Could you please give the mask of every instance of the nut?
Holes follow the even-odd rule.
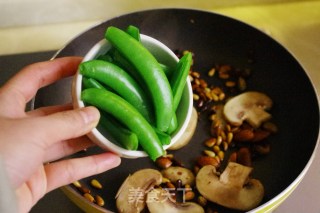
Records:
[[[213,148],[213,150],[217,155],[220,150],[220,147],[217,145],[216,144]]]
[[[229,157],[229,162],[237,162],[237,152],[232,152]]]
[[[105,202],[103,198],[101,196],[97,195],[95,197],[95,203],[96,201],[97,205],[102,206],[104,206]]]
[[[237,163],[241,164],[245,166],[251,167],[252,165],[251,155],[250,151],[247,147],[243,147],[239,149],[237,153]]]
[[[198,204],[202,206],[206,206],[207,202],[207,199],[201,195],[199,197],[198,195],[197,202]]]
[[[208,76],[213,77],[215,73],[216,69],[215,68],[211,68],[208,73]]]
[[[223,142],[222,144],[224,152],[225,151],[229,150],[228,149],[229,145],[227,142]]]
[[[202,167],[206,165],[212,165],[216,167],[220,166],[219,165],[219,162],[218,161],[215,157],[205,156],[200,156],[197,160],[197,164],[201,167]]]
[[[265,155],[269,153],[270,153],[271,148],[270,145],[270,144],[261,144],[254,146],[254,149],[258,154]]]
[[[84,186],[82,186],[79,188],[78,189],[82,194],[91,193],[91,190]]]
[[[232,132],[228,132],[227,137],[227,143],[230,144],[232,142],[233,138],[233,133]]]
[[[174,184],[170,182],[167,182],[166,185],[167,188],[171,189],[175,189],[176,188]]]
[[[73,181],[73,185],[78,188],[80,188],[82,186],[80,182],[79,181],[75,181],[74,183]]]
[[[254,138],[254,134],[253,130],[249,129],[240,129],[239,131],[235,132],[233,137],[235,141],[242,142],[250,141]]]
[[[92,179],[90,183],[92,187],[93,186],[94,188],[101,189],[103,188],[101,184],[98,180],[94,179]]]
[[[94,197],[89,193],[86,193],[82,196],[84,196],[84,199],[85,197],[88,201],[93,202],[95,201]]]
[[[227,86],[225,87],[235,87],[236,86],[236,82],[232,81],[226,81],[225,85]]]
[[[209,139],[205,141],[205,145],[210,148],[214,146],[216,144],[217,140],[216,138],[209,138]]]
[[[170,158],[166,157],[159,157],[156,161],[157,166],[162,169],[165,169],[171,166],[172,164],[172,162]]]
[[[220,150],[217,154],[218,158],[219,156],[220,161],[223,161],[224,157],[224,152]]]
[[[216,155],[216,153],[210,150],[204,150],[204,154],[211,157],[215,157]]]
[[[278,132],[278,128],[274,123],[270,122],[266,122],[263,124],[263,128],[268,131],[272,133],[276,133]]]
[[[244,91],[247,87],[247,85],[245,79],[243,77],[239,77],[238,80],[238,87],[240,91]]]
[[[254,131],[254,136],[251,141],[254,142],[258,142],[263,140],[267,138],[270,134],[270,132],[269,131],[257,129],[257,130]]]
[[[187,201],[191,200],[195,197],[195,193],[193,191],[187,190],[184,195],[184,199]]]

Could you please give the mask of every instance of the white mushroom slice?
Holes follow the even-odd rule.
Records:
[[[161,171],[162,175],[167,178],[173,183],[175,183],[179,180],[181,180],[182,185],[184,185],[188,184],[193,187],[195,179],[194,175],[192,171],[186,168],[177,166],[170,166],[170,167]]]
[[[168,150],[175,150],[179,149],[183,147],[189,143],[191,139],[194,134],[198,121],[198,114],[195,108],[193,108],[191,116],[190,121],[185,131],[182,135],[173,145],[168,148]]]
[[[204,209],[199,205],[193,202],[189,202],[179,203],[175,202],[174,198],[171,196],[169,192],[163,189],[157,188],[159,189],[154,189],[149,192],[147,196],[147,206],[150,213],[204,213]]]
[[[233,162],[229,162],[228,166],[223,173],[219,177],[215,167],[210,165],[202,167],[198,173],[196,177],[196,186],[200,194],[209,200],[220,205],[230,208],[245,211],[252,209],[259,205],[263,198],[264,194],[264,188],[260,181],[255,179],[250,179],[249,175],[253,169],[251,167],[247,167]]]
[[[227,101],[224,108],[224,114],[226,119],[232,124],[236,126],[240,126],[244,121],[246,121],[251,125],[256,128],[257,128],[264,122],[271,118],[271,114],[264,110],[269,110],[272,106],[272,101],[266,94],[252,91],[253,92],[246,92],[236,96]]]
[[[146,198],[147,192],[157,185],[160,185],[162,181],[162,177],[161,173],[157,170],[153,169],[142,169],[128,176],[118,191],[116,197],[116,205],[119,212],[130,213],[134,213],[141,212],[145,208],[146,204],[145,202]]]

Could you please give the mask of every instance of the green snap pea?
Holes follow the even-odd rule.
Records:
[[[97,58],[97,60],[101,60],[111,62],[113,61],[113,58],[109,55],[111,54],[102,54],[104,55],[99,55]]]
[[[173,99],[173,107],[176,112],[176,110],[180,102],[183,91],[187,80],[191,65],[192,61],[192,54],[189,52],[188,52],[180,59],[177,65],[176,69],[172,74],[170,81],[171,89],[172,87]]]
[[[88,78],[84,77],[83,76],[82,81],[84,88],[92,88],[105,89],[103,85],[96,80],[92,78]]]
[[[132,25],[129,25],[126,30],[127,33],[135,39],[140,42],[141,41],[140,36],[140,32],[139,28],[136,27]]]
[[[133,38],[125,32],[115,27],[108,27],[105,34],[106,39],[129,61],[138,72],[150,94],[150,97],[152,101],[155,112],[156,127],[161,131],[166,132],[169,127],[171,121],[174,113],[173,104],[173,98],[171,88],[168,80],[164,72],[157,61],[151,53],[139,42]]]
[[[156,128],[154,128],[155,131],[159,139],[163,146],[164,145],[169,145],[171,141],[171,137],[170,135],[160,131]]]
[[[128,150],[137,150],[138,148],[139,143],[138,142],[138,138],[136,134],[126,128],[124,128],[122,124],[121,124],[114,118],[106,113],[100,112],[100,116],[99,125],[103,128],[123,147]]]
[[[103,128],[107,133],[111,135],[111,137],[117,141],[120,145],[126,149],[131,150],[137,150],[138,148],[138,139],[135,133],[134,133],[126,128],[122,125],[114,118],[106,113],[105,113],[100,110],[100,115],[99,126]],[[96,80],[95,79],[83,77],[82,82],[83,80],[84,88],[88,89],[89,88],[106,89],[105,87]]]
[[[178,126],[178,122],[176,114],[175,113],[171,121],[168,129],[166,133],[170,135],[176,130]]]
[[[82,91],[81,95],[81,99],[87,104],[95,106],[100,109],[110,114],[118,120],[125,125],[133,132],[138,136],[139,143],[145,152],[148,153],[149,157],[154,161],[159,157],[163,155],[164,151],[161,143],[158,137],[153,128],[139,112],[130,104],[125,100],[119,96],[113,93],[108,91],[95,88],[90,88]]]
[[[152,122],[152,109],[147,97],[145,93],[134,79],[127,73],[119,67],[113,64],[106,61],[98,60],[90,60],[80,64],[80,73],[86,77],[95,79],[101,82],[109,87],[125,99],[131,104],[150,122]]]

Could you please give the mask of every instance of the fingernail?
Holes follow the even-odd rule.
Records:
[[[84,107],[86,108],[82,108],[81,111],[85,113],[83,113],[84,120],[86,124],[97,124],[99,120],[100,116],[100,114],[98,110],[94,107]]]

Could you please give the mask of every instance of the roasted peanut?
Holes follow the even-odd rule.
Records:
[[[172,160],[167,157],[160,157],[156,160],[156,164],[159,168],[164,169],[165,169],[171,166],[172,164]]]
[[[219,165],[219,162],[218,161],[215,157],[205,156],[200,156],[197,160],[197,164],[201,167],[202,167],[206,165],[212,165],[216,167],[220,166]]]
[[[250,151],[247,147],[243,147],[239,149],[237,153],[237,163],[242,164],[242,165],[251,167],[252,165],[251,155]]]
[[[187,201],[188,201],[192,200],[195,196],[195,193],[193,191],[187,190],[184,195],[184,199]]]
[[[233,138],[235,141],[242,142],[251,141],[254,137],[254,132],[250,129],[240,129],[240,130],[234,133]]]
[[[258,142],[263,140],[267,138],[268,136],[269,138],[270,133],[269,131],[257,129],[257,130],[254,131],[254,136],[251,141],[254,142]]]
[[[229,157],[229,162],[237,162],[237,152],[232,152]]]

